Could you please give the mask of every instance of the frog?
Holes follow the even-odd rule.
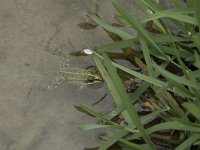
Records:
[[[81,88],[85,86],[86,85],[92,85],[103,82],[103,79],[99,72],[95,66],[91,66],[86,68],[70,67],[69,64],[69,59],[64,55],[60,55],[61,58],[59,62],[59,68],[57,74],[57,75],[55,78],[48,87],[49,90],[53,90],[60,86],[64,81],[69,81],[72,83],[81,83],[80,86]]]
[[[86,86],[84,85],[90,85],[90,87],[97,88],[102,87],[100,86],[104,84],[98,84],[100,83],[104,83],[103,79],[101,75],[96,66],[90,66],[86,68],[72,67],[68,64],[70,64],[69,58],[59,50],[57,49],[53,50],[49,50],[47,51],[53,55],[56,55],[60,57],[58,70],[57,75],[55,78],[48,87],[49,90],[53,90],[60,86],[64,81],[66,81],[76,84],[78,83],[80,88],[82,88]],[[129,93],[133,93],[137,87],[141,84],[142,80],[140,80],[126,73],[121,70],[118,70],[118,73],[122,80],[126,90]]]

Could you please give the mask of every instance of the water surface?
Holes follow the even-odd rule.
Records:
[[[106,0],[97,1],[85,0],[8,0],[0,0],[0,85],[0,150],[81,150],[85,147],[95,147],[99,142],[97,137],[99,133],[95,132],[86,133],[78,128],[82,123],[96,122],[87,116],[76,111],[73,106],[82,103],[91,104],[103,96],[107,92],[105,88],[96,89],[86,88],[80,89],[78,85],[75,85],[65,82],[62,86],[51,92],[46,90],[46,87],[56,75],[58,65],[59,57],[50,54],[45,50],[48,48],[59,49],[67,55],[71,52],[85,48],[85,44],[90,46],[94,46],[104,42],[110,40],[100,27],[90,31],[84,31],[77,26],[78,23],[87,21],[86,12],[97,12],[108,21],[114,13],[111,7],[111,2]],[[85,58],[72,58],[71,64],[73,66],[85,67],[92,64],[91,59]],[[109,97],[96,106],[98,110],[108,112],[111,108],[112,102]]]

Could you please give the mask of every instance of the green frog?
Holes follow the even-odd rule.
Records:
[[[99,87],[100,84],[98,83],[103,83],[103,79],[101,75],[95,66],[91,66],[86,68],[86,69],[81,68],[69,67],[69,60],[61,51],[57,50],[48,50],[49,53],[59,56],[61,58],[59,63],[59,67],[57,75],[55,78],[48,87],[48,89],[53,90],[61,85],[64,81],[68,81],[74,83],[78,83],[79,86],[82,87],[85,85],[95,85],[92,87]],[[140,85],[142,81],[135,78],[134,78],[128,74],[120,70],[118,70],[118,73],[122,79],[126,89],[128,93],[130,93],[134,92],[136,88]]]
[[[102,82],[103,82],[103,80],[100,74],[95,66],[92,66],[85,69],[81,68],[70,67],[68,66],[69,62],[69,61],[63,54],[62,56],[59,65],[58,75],[56,77],[52,82],[50,86],[48,86],[48,89],[52,90],[60,86],[65,80],[70,81],[74,83],[76,82],[81,83],[82,81],[81,87],[84,85],[91,85],[96,84]]]

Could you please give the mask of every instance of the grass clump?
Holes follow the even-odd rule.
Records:
[[[158,1],[150,0],[138,0],[135,4],[136,6],[133,13],[129,12],[119,3],[115,0],[111,1],[119,15],[118,20],[121,26],[137,31],[137,35],[132,35],[118,27],[110,25],[101,19],[98,15],[94,14],[89,15],[93,20],[105,30],[114,42],[103,45],[94,49],[93,57],[94,61],[106,84],[116,104],[114,110],[108,114],[102,114],[85,105],[79,107],[102,121],[98,124],[86,124],[81,127],[86,130],[102,128],[111,128],[114,135],[104,136],[101,137],[104,142],[100,145],[99,150],[106,150],[117,144],[123,150],[169,149],[184,150],[200,148],[200,68],[200,12],[199,8],[200,4],[200,0],[188,0],[182,3],[176,0],[171,0],[173,7],[168,9],[162,8]],[[119,72],[121,71],[135,78],[139,78],[142,82],[133,92],[128,93],[123,83],[123,79]],[[135,66],[137,66],[137,70],[133,70],[118,63],[114,59],[124,59],[129,61]],[[143,114],[133,105],[141,103],[146,110]],[[115,49],[121,49],[122,53],[116,52]],[[146,15],[140,15],[141,9]]]

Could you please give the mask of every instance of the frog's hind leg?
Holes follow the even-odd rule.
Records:
[[[53,90],[60,86],[63,82],[64,80],[65,82],[65,78],[63,74],[58,74],[56,77],[51,83],[48,87],[49,90]]]

